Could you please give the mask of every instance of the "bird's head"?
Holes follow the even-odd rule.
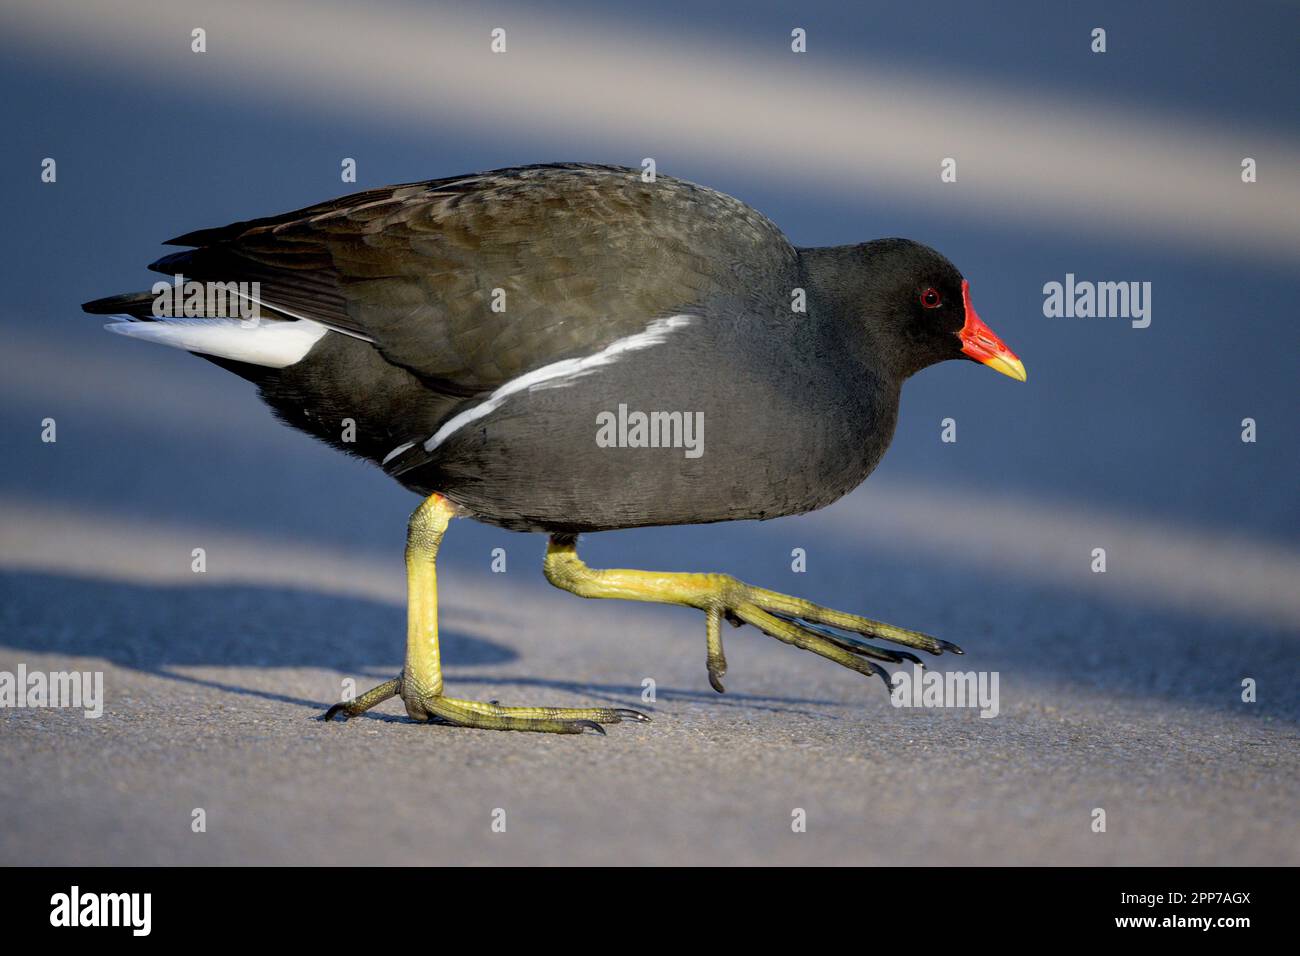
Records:
[[[883,239],[856,246],[817,251],[832,255],[812,264],[813,275],[823,287],[830,286],[840,318],[850,323],[865,323],[868,343],[874,357],[903,378],[940,361],[962,358],[973,360],[1022,382],[1027,378],[1023,363],[981,319],[973,306],[968,282],[948,259],[925,245],[905,239]]]

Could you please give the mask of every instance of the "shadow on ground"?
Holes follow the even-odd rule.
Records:
[[[291,668],[308,667],[375,676],[376,682],[392,677],[399,665],[405,622],[404,609],[384,602],[297,589],[223,585],[191,587],[147,586],[64,575],[0,572],[0,645],[20,651],[60,656],[102,658],[113,664],[176,681],[321,710],[333,702],[299,698],[175,671],[179,667]],[[515,648],[444,625],[439,634],[448,674],[454,678],[460,668],[508,664],[521,659]],[[515,676],[472,674],[476,685],[549,688],[623,704],[642,693],[641,684],[596,683]],[[729,692],[724,699],[711,690],[659,686],[656,693],[663,699],[699,700],[782,713],[801,712],[801,707],[834,705],[832,700]],[[365,715],[378,720],[406,719],[379,713]],[[469,611],[471,617],[488,620],[491,615]]]
[[[0,574],[0,645],[31,653],[102,658],[118,665],[180,681],[319,709],[325,702],[299,699],[174,671],[176,667],[321,668],[386,680],[398,667],[405,611],[392,603],[290,588],[244,586],[147,586],[48,573],[8,572]],[[932,659],[936,669],[1000,670],[1005,694],[1011,681],[1028,680],[1103,693],[1241,713],[1241,679],[1252,676],[1260,685],[1260,699],[1250,712],[1300,723],[1300,700],[1290,690],[1299,679],[1294,634],[1256,629],[1234,634],[1219,621],[1125,605],[950,568],[930,566],[919,583],[896,571],[902,601],[910,600],[909,590],[935,588],[951,597],[937,632],[961,637],[968,655]],[[453,677],[463,667],[499,666],[521,660],[517,649],[465,630],[465,619],[491,622],[493,612],[457,608],[455,626],[442,629],[443,653]],[[662,697],[777,711],[836,704],[832,700],[729,692],[724,698],[705,688],[659,687]],[[639,684],[597,683],[478,673],[462,676],[485,685],[546,687],[617,702],[641,694]],[[987,605],[975,607],[961,595],[995,595],[1006,616],[990,618]],[[764,639],[747,628],[726,636],[735,657],[745,653],[745,642]],[[622,614],[658,613],[628,606]],[[810,595],[834,604],[834,593]],[[829,590],[845,595],[832,581]]]

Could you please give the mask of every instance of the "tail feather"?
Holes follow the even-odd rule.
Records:
[[[156,297],[151,292],[137,292],[111,296],[90,301],[82,304],[82,309],[90,314],[130,316],[132,318],[142,320],[151,320],[157,318],[153,313],[153,308]]]
[[[294,318],[274,313],[252,320],[224,315],[197,317],[156,314],[157,297],[151,292],[136,292],[107,297],[84,303],[82,309],[91,314],[118,316],[120,320],[108,323],[105,327],[110,331],[130,337],[178,348],[202,355],[269,368],[283,368],[300,361],[330,329],[312,320]]]
[[[123,321],[108,323],[106,329],[127,336],[202,354],[269,368],[283,368],[301,361],[321,337],[328,332],[327,327],[309,320],[275,321],[262,321],[252,324],[244,320],[231,318],[202,319],[184,318],[165,318],[147,322]]]

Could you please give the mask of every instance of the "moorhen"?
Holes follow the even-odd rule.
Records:
[[[174,278],[144,292],[92,301],[85,311],[122,317],[106,327],[132,337],[189,350],[251,381],[281,420],[374,464],[425,499],[410,518],[407,537],[408,621],[406,660],[400,675],[325,714],[355,716],[396,695],[412,718],[478,728],[576,733],[644,715],[630,709],[505,706],[444,695],[438,644],[435,557],[450,518],[461,516],[550,537],[543,569],[550,583],[580,596],[678,604],[705,612],[709,682],[723,691],[722,621],[746,625],[866,675],[890,676],[878,662],[920,661],[913,653],[867,644],[864,636],[935,654],[961,649],[946,641],[712,574],[590,569],[575,551],[580,532],[777,517],[820,509],[853,489],[871,473],[892,439],[903,380],[937,361],[967,357],[1024,382],[1024,366],[974,312],[967,282],[946,258],[922,244],[897,238],[826,248],[795,248],[772,222],[736,198],[685,181],[612,166],[552,163],[369,190],[289,213],[190,233],[168,243],[186,248],[149,266]]]

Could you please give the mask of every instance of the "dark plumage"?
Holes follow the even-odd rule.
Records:
[[[589,569],[577,555],[576,532],[641,526],[769,518],[820,508],[853,489],[873,470],[893,436],[902,380],[925,366],[965,354],[1023,380],[1023,366],[976,316],[961,274],[934,250],[900,238],[827,249],[795,249],[769,220],[732,197],[665,176],[650,184],[627,168],[568,165],[528,167],[369,191],[291,213],[188,234],[172,242],[193,248],[161,258],[151,268],[201,283],[252,283],[239,298],[163,300],[145,292],[87,303],[87,311],[130,316],[110,329],[197,352],[256,384],[283,420],[382,467],[426,500],[412,514],[407,536],[408,622],[406,660],[400,675],[326,712],[354,716],[398,695],[412,718],[480,728],[573,733],[646,716],[624,708],[510,707],[444,695],[437,631],[436,556],[451,518],[466,514],[510,529],[551,533],[544,570],[550,582],[579,596],[673,603],[704,612],[709,683],[723,691],[722,620],[746,624],[863,674],[889,678],[881,664],[920,660],[913,653],[865,644],[864,636],[935,654],[960,649],[933,637],[748,585],[724,575]],[[250,322],[233,318],[250,299],[260,303],[261,318]]]
[[[262,313],[272,321],[308,319],[330,328],[300,360],[279,369],[235,360],[213,348],[205,356],[253,382],[279,417],[349,453],[373,460],[414,492],[441,492],[478,519],[517,530],[563,532],[776,517],[823,507],[855,487],[873,470],[893,436],[902,380],[930,363],[962,356],[966,314],[962,276],[945,258],[925,246],[898,238],[825,249],[795,249],[772,222],[731,196],[668,177],[644,183],[638,170],[551,164],[372,190],[278,216],[189,233],[169,243],[194,247],[165,257],[150,268],[196,281],[261,283]],[[678,449],[602,448],[596,444],[597,416],[623,405],[632,410],[703,413],[703,453],[692,459]],[[593,364],[514,392],[426,449],[438,430],[530,372],[584,359]],[[153,296],[145,293],[87,303],[86,310],[150,320]],[[356,421],[354,441],[344,441],[344,420]],[[792,308],[798,289],[806,292],[806,312]],[[930,309],[919,297],[929,289],[941,303]],[[608,362],[591,360],[613,346]]]

